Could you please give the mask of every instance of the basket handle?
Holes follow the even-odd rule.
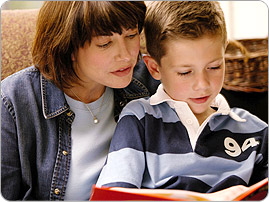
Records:
[[[230,40],[228,45],[234,46],[235,47],[239,49],[241,53],[245,56],[244,61],[246,63],[247,63],[250,56],[249,52],[243,44],[236,40]]]

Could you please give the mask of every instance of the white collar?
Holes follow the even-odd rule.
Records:
[[[167,102],[170,107],[175,109],[179,107],[185,110],[181,110],[183,111],[190,111],[190,109],[187,103],[182,101],[178,101],[174,100],[164,91],[163,86],[164,85],[160,84],[155,94],[151,96],[150,100],[150,104],[153,105],[157,105],[164,102]],[[218,94],[211,104],[211,107],[215,107],[218,108],[217,112],[213,114],[216,114],[229,115],[230,117],[236,121],[241,122],[246,122],[246,120],[239,117],[238,115],[231,111],[231,110],[228,103],[224,97],[220,94]],[[180,118],[182,117],[179,114]]]

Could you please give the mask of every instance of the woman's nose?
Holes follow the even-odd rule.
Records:
[[[117,49],[116,56],[115,56],[117,61],[127,61],[127,62],[131,60],[130,48],[128,47],[128,43],[127,43],[123,40],[121,41],[119,41]]]

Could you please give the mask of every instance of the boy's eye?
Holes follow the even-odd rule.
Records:
[[[188,72],[177,72],[177,75],[181,76],[185,76],[191,73],[191,71],[186,71]]]
[[[209,67],[209,69],[215,70],[220,69],[220,66],[215,66],[217,67]]]

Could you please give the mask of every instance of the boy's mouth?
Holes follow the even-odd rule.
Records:
[[[194,98],[190,98],[191,101],[197,104],[202,104],[206,102],[209,98],[211,96],[206,96],[204,97]]]

